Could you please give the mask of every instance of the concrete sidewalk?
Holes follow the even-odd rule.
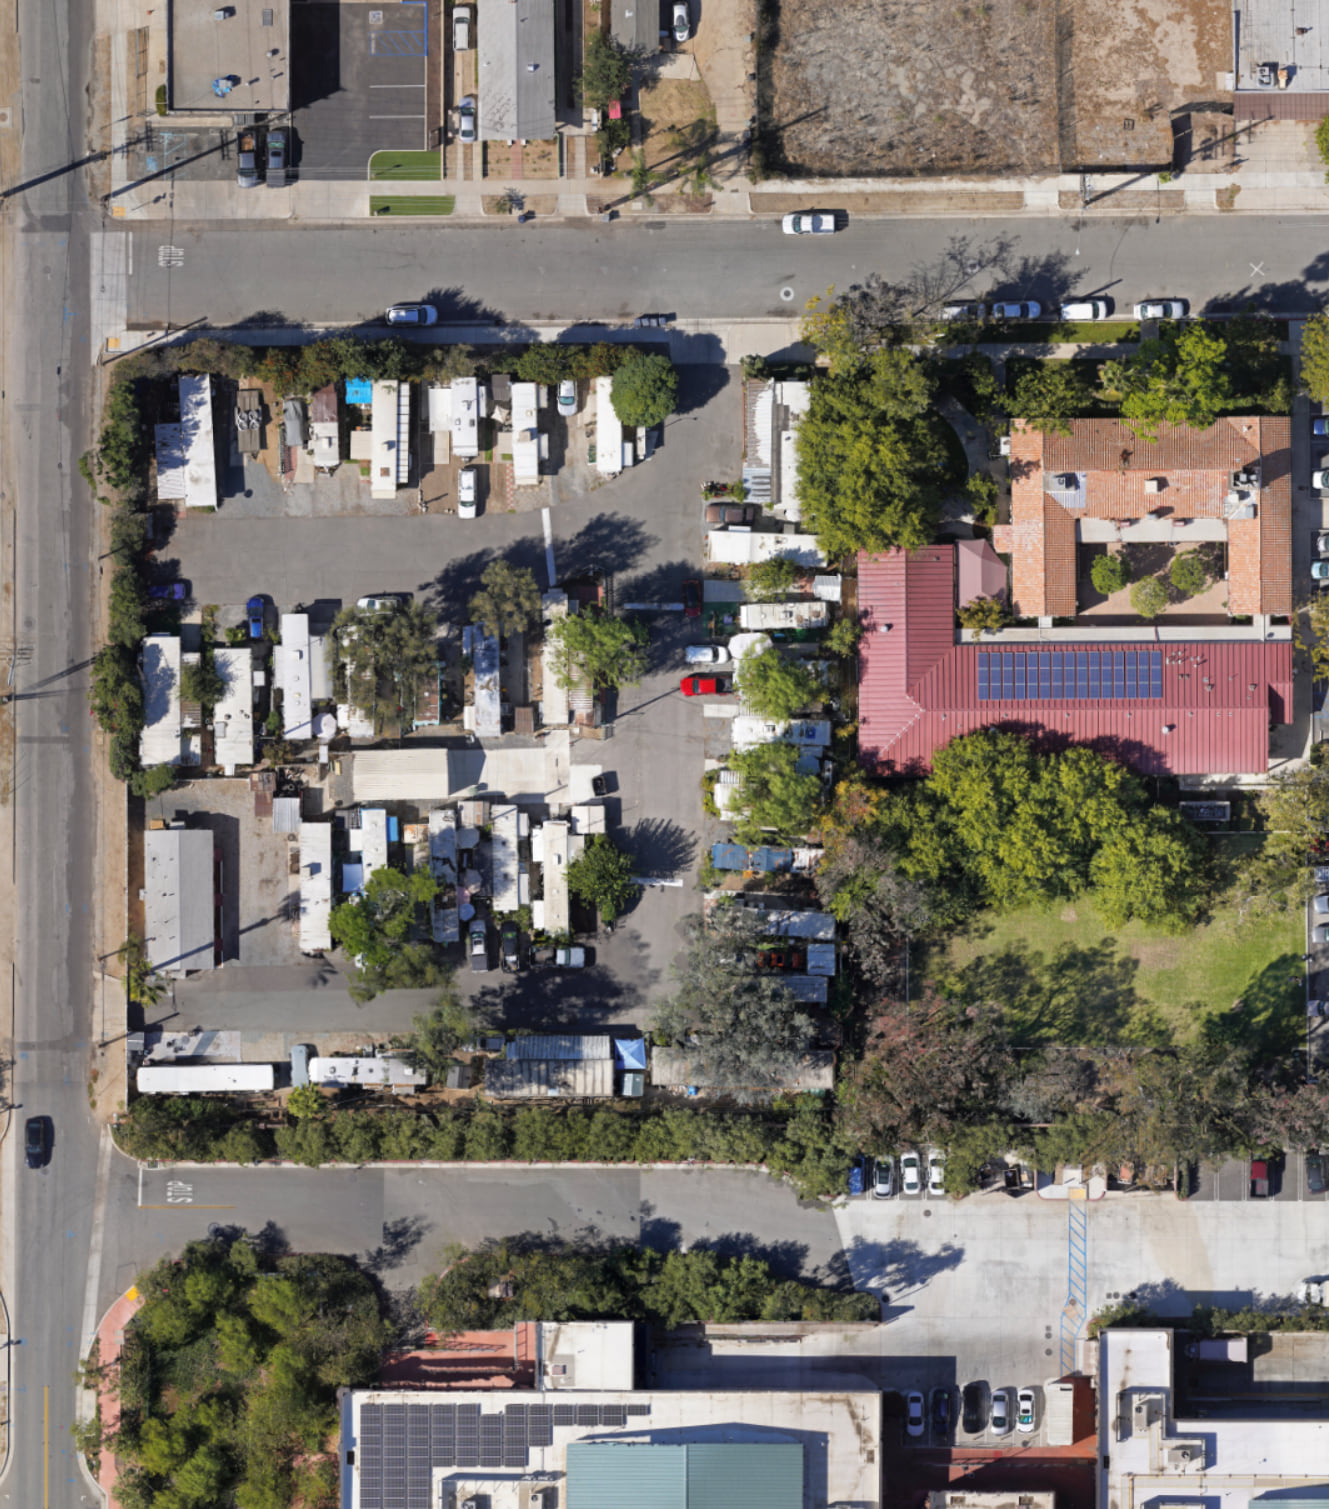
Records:
[[[118,1362],[126,1327],[144,1301],[136,1287],[131,1287],[123,1296],[112,1304],[103,1317],[97,1331],[98,1359],[102,1368],[113,1369]],[[112,1436],[120,1423],[117,1389],[111,1382],[104,1382],[99,1389],[99,1404],[103,1441]],[[104,1444],[101,1451],[97,1482],[105,1497],[106,1509],[118,1509],[114,1491],[118,1472],[118,1464],[112,1452]]]

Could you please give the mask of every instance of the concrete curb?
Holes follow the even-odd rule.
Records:
[[[709,1170],[760,1172],[779,1179],[763,1164],[697,1161],[638,1163],[629,1161],[611,1162],[553,1162],[510,1160],[463,1160],[450,1162],[426,1160],[386,1160],[361,1163],[329,1162],[312,1167],[293,1161],[275,1159],[245,1164],[219,1162],[135,1160],[141,1170],[198,1169],[252,1170],[305,1169],[310,1172],[337,1172],[382,1169],[423,1169],[454,1171],[480,1168],[521,1170],[608,1171],[642,1170],[695,1172]],[[125,1152],[117,1146],[117,1150],[127,1157],[133,1157]]]

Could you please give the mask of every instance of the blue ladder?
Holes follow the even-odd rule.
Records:
[[[1088,1236],[1088,1204],[1085,1189],[1070,1188],[1068,1192],[1067,1206],[1068,1218],[1068,1256],[1067,1297],[1061,1314],[1059,1328],[1061,1377],[1075,1370],[1077,1342],[1087,1320]]]

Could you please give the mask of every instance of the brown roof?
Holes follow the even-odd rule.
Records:
[[[1119,420],[1077,420],[1069,435],[1045,434],[1017,422],[1012,438],[1012,522],[999,538],[1012,550],[1012,600],[1018,616],[1075,616],[1075,518],[1133,519],[1159,509],[1177,518],[1222,519],[1232,472],[1258,462],[1261,474],[1256,519],[1228,521],[1229,611],[1232,615],[1283,615],[1291,612],[1290,419],[1239,416],[1221,419],[1204,430],[1163,424],[1155,440],[1140,436]],[[1052,495],[1053,479],[1062,473],[1079,473],[1084,507],[1068,510]]]

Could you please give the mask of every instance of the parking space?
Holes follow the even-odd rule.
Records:
[[[427,103],[428,34],[425,4],[332,4],[311,0],[291,10],[293,70],[293,120],[299,139],[298,170],[302,178],[364,180],[371,155],[378,150],[420,150],[428,148]]]

